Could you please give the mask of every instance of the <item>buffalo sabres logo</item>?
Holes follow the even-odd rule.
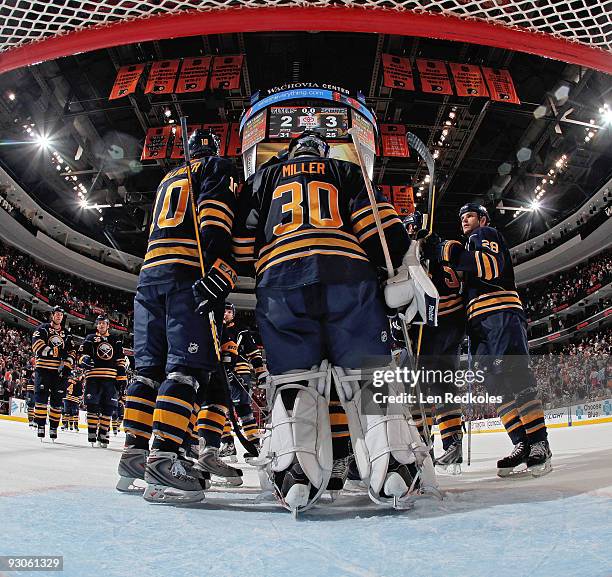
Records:
[[[60,335],[55,334],[57,335],[52,335],[49,340],[50,347],[51,346],[60,348],[64,346],[64,342]]]
[[[97,348],[97,355],[100,359],[105,360],[110,360],[113,358],[114,350],[111,344],[107,342],[101,342]]]

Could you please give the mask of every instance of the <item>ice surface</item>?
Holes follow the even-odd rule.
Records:
[[[612,576],[612,423],[550,430],[554,472],[538,480],[499,480],[495,475],[495,460],[509,452],[511,444],[504,433],[473,435],[473,465],[460,477],[439,477],[447,498],[442,502],[429,498],[420,500],[412,511],[398,513],[377,508],[360,492],[343,495],[333,504],[323,504],[296,522],[273,501],[260,500],[255,470],[245,465],[245,485],[237,490],[245,501],[229,501],[231,489],[218,486],[207,502],[193,506],[151,505],[138,496],[115,492],[116,472],[123,436],[112,437],[109,449],[91,448],[86,442],[86,431],[61,433],[57,443],[41,443],[25,424],[0,420],[0,554],[64,555],[64,572],[48,574],[67,577],[181,577],[185,576],[244,577],[395,577],[416,576],[473,577],[517,577]]]

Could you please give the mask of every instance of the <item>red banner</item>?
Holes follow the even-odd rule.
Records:
[[[153,93],[156,94],[167,94],[173,92],[180,61],[178,60],[168,60],[155,62],[152,64],[145,90],[145,94]]]
[[[229,130],[229,123],[216,123],[214,124],[204,124],[203,127],[209,129],[215,133],[219,137],[220,141],[220,149],[219,156],[225,156],[226,152],[227,138]]]
[[[520,101],[514,87],[512,79],[508,70],[496,69],[486,67],[482,67],[483,74],[486,80],[490,93],[491,100],[520,104]]]
[[[49,299],[45,296],[40,293],[41,292],[36,292],[35,295],[37,297],[45,302],[49,303]]]
[[[392,186],[392,202],[399,216],[403,217],[413,213],[415,209],[414,203],[413,188],[410,186],[399,185],[401,186]]]
[[[109,97],[109,100],[120,98],[126,96],[135,92],[139,80],[144,70],[145,64],[137,64],[135,65],[123,66],[118,70],[115,82]]]
[[[389,54],[382,54],[383,70],[383,86],[391,88],[396,88],[406,90],[414,90],[414,83],[413,74],[409,59],[396,56]]]
[[[184,153],[182,137],[182,130],[180,126],[176,126],[174,133],[174,137],[173,144],[171,150],[170,158],[175,159],[179,159],[184,158]],[[201,128],[202,124],[188,124],[187,128],[188,130],[188,136],[197,128]]]
[[[419,72],[421,83],[422,92],[441,94],[452,95],[453,91],[447,69],[444,61],[421,59],[417,59],[416,61]]]
[[[168,146],[172,128],[171,126],[163,126],[165,127],[150,128],[147,132],[145,140],[144,148],[142,153],[141,160],[152,160],[166,158]]]
[[[200,92],[205,90],[208,79],[212,57],[206,55],[205,57],[189,58],[184,59],[179,77],[177,81],[175,92],[180,93]]]
[[[237,56],[214,56],[213,67],[210,80],[210,89],[216,89],[231,90],[239,88],[243,59],[243,55]]]
[[[8,279],[13,282],[16,282],[16,278],[11,275],[5,271],[4,270],[0,270],[0,276],[2,276]]]
[[[597,283],[597,284],[589,288],[585,293],[589,295],[598,290],[602,287],[601,283]]]
[[[74,310],[70,309],[69,308],[68,313],[73,315],[74,316],[82,319],[86,319],[86,316],[83,314]]]
[[[391,202],[391,186],[389,185],[378,185],[378,187],[381,191],[387,202]]]
[[[476,65],[472,65],[455,63],[449,63],[458,96],[485,97],[489,95],[480,67]]]
[[[392,157],[409,157],[409,150],[406,138],[406,127],[402,124],[381,124],[380,127],[381,132],[382,154],[383,156]]]
[[[239,131],[239,123],[233,123],[230,125],[229,142],[227,148],[226,155],[229,157],[235,157],[240,156],[241,152],[241,143]]]

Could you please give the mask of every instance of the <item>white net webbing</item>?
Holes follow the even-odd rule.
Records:
[[[0,0],[0,52],[45,38],[95,26],[127,20],[144,19],[155,15],[176,13],[188,10],[209,11],[220,11],[231,8],[300,7],[308,6],[323,7],[342,6],[369,9],[441,14],[484,21],[544,34],[612,52],[612,0],[239,0],[44,0]]]

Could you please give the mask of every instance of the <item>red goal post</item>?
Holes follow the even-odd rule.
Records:
[[[126,44],[176,37],[239,32],[292,31],[325,31],[379,33],[434,38],[485,45],[530,53],[612,73],[612,0],[273,0],[5,0],[0,9],[0,73],[28,65],[77,53]]]

